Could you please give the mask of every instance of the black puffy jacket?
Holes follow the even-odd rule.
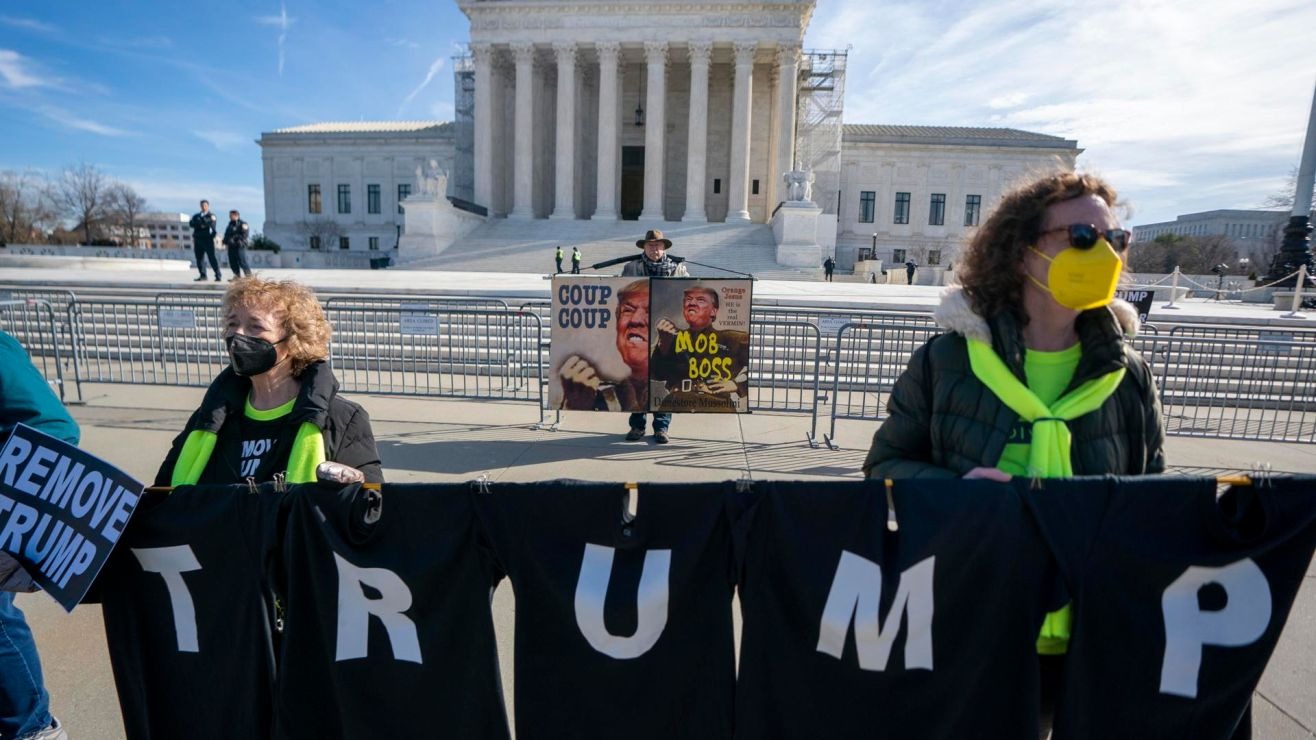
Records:
[[[976,467],[996,467],[1019,416],[974,375],[968,359],[966,337],[989,343],[1020,381],[1026,382],[1024,367],[1025,348],[1018,322],[1006,314],[988,321],[975,313],[961,290],[948,293],[936,313],[937,322],[949,332],[935,336],[916,351],[894,387],[888,405],[889,416],[878,429],[862,468],[867,476],[877,478],[959,477]],[[1126,371],[1123,381],[1098,410],[1070,421],[1072,466],[1075,475],[1119,474],[1124,475],[1152,474],[1164,471],[1163,432],[1160,404],[1148,365],[1123,338],[1136,332],[1138,321],[1135,309],[1121,300],[1109,306],[1080,313],[1075,327],[1084,351],[1066,393],[1087,381],[1123,367]]]
[[[320,429],[324,440],[326,458],[362,470],[367,482],[383,483],[382,467],[367,412],[359,404],[337,395],[338,383],[327,362],[316,362],[306,367],[299,377],[301,388],[291,414],[291,422],[310,422]],[[156,476],[155,486],[170,486],[175,464],[185,441],[192,430],[203,430],[218,434],[227,419],[241,417],[251,386],[250,380],[233,372],[231,367],[223,370],[208,389],[201,405],[192,415],[184,429],[175,439]]]

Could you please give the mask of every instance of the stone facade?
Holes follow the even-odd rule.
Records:
[[[488,206],[493,216],[537,218],[766,221],[783,163],[789,168],[794,137],[781,132],[793,119],[799,49],[815,3],[811,0],[700,3],[621,0],[601,4],[558,0],[458,0],[458,5],[471,20],[471,48],[475,80],[474,201]]]
[[[398,207],[399,186],[416,191],[416,167],[427,167],[429,160],[436,160],[441,168],[451,168],[454,150],[452,125],[447,122],[408,122],[328,123],[288,128],[262,134],[261,140],[264,179],[265,221],[260,231],[287,250],[310,249],[312,237],[319,237],[321,251],[339,251],[344,237],[349,251],[369,251],[373,240],[379,251],[391,250],[396,244],[402,219]],[[318,186],[320,213],[311,212],[312,186]],[[339,186],[346,186],[347,212],[339,212]],[[372,213],[372,185],[378,189],[378,208]]]
[[[868,258],[891,264],[912,260],[921,265],[949,267],[967,236],[1011,186],[1033,174],[1059,169],[1072,170],[1081,151],[1074,140],[1009,129],[867,125],[846,125],[844,129],[836,259],[841,269],[850,269],[856,261]],[[942,196],[940,224],[933,217],[933,196]],[[977,196],[977,219],[968,214],[970,196]],[[871,209],[865,203],[871,193]]]
[[[1219,235],[1228,237],[1239,254],[1248,255],[1257,250],[1278,246],[1283,237],[1283,229],[1289,219],[1289,211],[1222,209],[1176,216],[1174,221],[1145,224],[1132,227],[1135,241],[1151,241],[1164,234],[1201,237]]]

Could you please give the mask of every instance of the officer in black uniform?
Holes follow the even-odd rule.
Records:
[[[231,271],[233,275],[230,279],[235,280],[244,275],[250,277],[252,273],[247,260],[246,250],[249,245],[249,225],[240,218],[239,210],[230,210],[229,215],[230,220],[222,240],[228,251],[228,258]]]
[[[206,271],[203,259],[208,258],[217,282],[222,280],[218,262],[215,252],[214,239],[217,233],[217,217],[210,211],[208,200],[200,200],[200,211],[191,217],[189,224],[193,231],[194,253],[200,275],[195,281],[206,281]]]

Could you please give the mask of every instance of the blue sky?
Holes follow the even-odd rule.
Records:
[[[1086,151],[1079,166],[1108,176],[1133,208],[1129,223],[1142,223],[1209,208],[1254,207],[1281,188],[1298,159],[1316,77],[1316,55],[1304,30],[1316,27],[1316,4],[1306,0],[1133,0],[1073,1],[819,0],[805,46],[850,49],[846,122],[1008,126],[1075,138]],[[209,3],[201,13],[159,0],[124,3],[1,0],[0,20],[0,169],[55,169],[84,160],[133,185],[156,209],[192,212],[198,198],[209,197],[218,209],[238,208],[257,225],[263,220],[260,151],[254,141],[262,131],[315,121],[452,118],[451,56],[468,35],[468,22],[451,0],[294,0]]]

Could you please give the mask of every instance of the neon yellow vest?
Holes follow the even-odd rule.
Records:
[[[1113,394],[1123,380],[1125,370],[1121,368],[1084,383],[1048,407],[1022,382],[1010,370],[989,345],[970,338],[967,342],[970,364],[975,376],[1004,404],[1032,425],[1032,439],[1029,454],[1029,474],[1039,478],[1060,478],[1072,476],[1071,437],[1067,422],[1096,410]],[[1044,654],[1062,654],[1066,652],[1071,626],[1071,613],[1069,605],[1046,616],[1037,644],[1038,652]]]

